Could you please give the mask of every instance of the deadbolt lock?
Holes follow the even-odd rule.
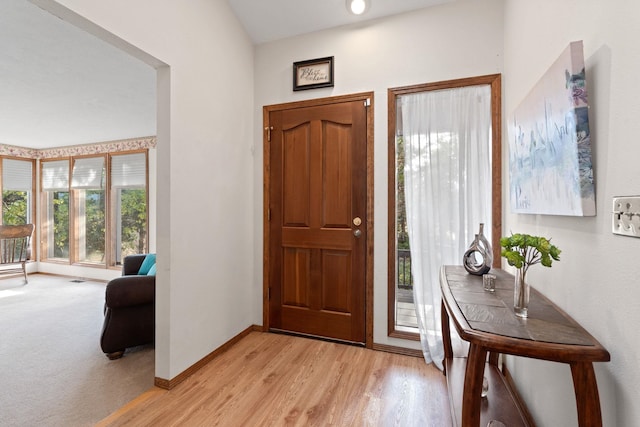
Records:
[[[353,220],[353,224],[356,226],[360,226],[362,222],[361,218],[359,217],[355,217]]]

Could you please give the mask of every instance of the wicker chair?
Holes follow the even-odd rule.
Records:
[[[34,224],[25,224],[23,225],[0,225],[0,274],[13,274],[22,272],[26,283],[28,282],[26,267],[26,262],[30,260],[31,252],[30,240],[34,229]]]

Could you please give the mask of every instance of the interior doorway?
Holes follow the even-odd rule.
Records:
[[[158,192],[156,188],[168,188],[170,179],[170,128],[171,94],[170,66],[166,63],[93,22],[69,8],[55,1],[41,0],[33,3],[43,10],[81,30],[87,34],[111,45],[154,69],[156,78],[155,84],[156,90],[155,112],[156,120],[156,150],[149,150],[149,192],[148,223],[150,250],[160,253],[170,253],[164,247],[156,248],[156,242],[170,242],[168,209],[169,199],[167,192]],[[169,338],[169,328],[156,328],[154,380],[170,378],[170,364],[168,348]],[[169,292],[168,277],[158,275],[156,291],[156,302],[167,299]],[[159,169],[165,173],[156,174]],[[169,254],[165,260],[169,264]],[[162,312],[159,316],[165,316]]]

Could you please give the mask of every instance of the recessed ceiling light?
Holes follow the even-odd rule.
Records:
[[[369,6],[370,0],[346,0],[347,10],[351,13],[355,15],[359,15],[363,14],[368,10]]]

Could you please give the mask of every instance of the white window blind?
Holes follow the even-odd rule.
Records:
[[[59,160],[61,161],[42,162],[42,191],[69,191],[69,160]]]
[[[32,167],[33,163],[31,161],[27,161],[10,159],[3,159],[2,168],[2,190],[21,191],[31,191],[33,183],[32,180]]]
[[[146,183],[146,157],[144,153],[133,153],[135,154],[118,155],[112,156],[111,167],[111,186],[114,188],[120,188],[145,187]]]
[[[75,189],[95,190],[104,188],[104,157],[93,157],[91,158],[83,158],[75,160],[73,168],[71,187]]]

